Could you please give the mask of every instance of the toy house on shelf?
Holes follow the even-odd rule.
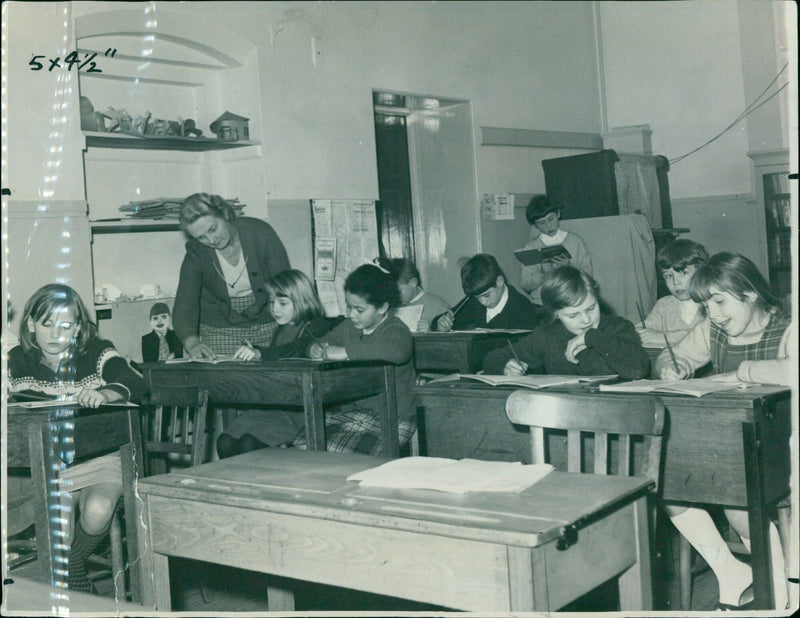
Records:
[[[210,128],[211,132],[217,135],[217,139],[228,141],[249,140],[249,130],[248,125],[249,119],[227,111],[210,124]]]

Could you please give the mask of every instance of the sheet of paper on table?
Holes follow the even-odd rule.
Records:
[[[526,465],[519,462],[500,462],[471,459],[458,460],[432,457],[406,457],[391,461],[380,466],[359,472],[348,477],[347,481],[356,481],[363,487],[402,489],[424,489],[461,494],[469,492],[520,492],[538,482],[553,470],[553,466],[549,464],[536,464]]]

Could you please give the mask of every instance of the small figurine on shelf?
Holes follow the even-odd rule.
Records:
[[[153,362],[183,357],[183,347],[180,340],[172,329],[170,309],[166,303],[158,302],[151,307],[149,314],[150,324],[154,330],[142,337],[141,341],[143,362]]]
[[[211,132],[216,133],[218,140],[228,141],[249,140],[249,126],[248,128],[249,119],[227,111],[210,124],[210,128]]]
[[[100,112],[95,111],[93,106],[89,98],[81,95],[80,100],[80,108],[81,130],[85,131],[106,132],[105,121],[109,116]]]
[[[181,134],[185,137],[198,137],[202,136],[202,130],[197,129],[195,120],[191,119],[183,119],[178,116],[178,120],[181,125]]]
[[[116,109],[110,106],[107,110],[106,115],[113,120],[113,124],[109,129],[110,133],[116,131],[128,134],[139,134],[133,129],[134,122],[133,118],[126,109]]]

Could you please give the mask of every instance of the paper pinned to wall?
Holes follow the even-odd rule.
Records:
[[[315,240],[315,279],[322,280],[332,281],[335,279],[336,261],[336,239],[329,237],[317,237]]]
[[[514,220],[515,194],[505,193],[507,194],[483,194],[481,201],[481,210],[484,219],[499,220]]]
[[[336,316],[345,314],[344,281],[349,273],[362,264],[371,263],[379,254],[377,221],[374,200],[312,200],[312,210],[314,218],[315,250],[315,277],[317,281],[317,289],[327,316]],[[320,269],[324,266],[332,266],[333,277],[326,270],[325,277],[320,277]],[[330,258],[331,239],[335,247],[332,265]]]

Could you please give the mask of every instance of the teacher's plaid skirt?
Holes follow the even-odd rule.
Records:
[[[242,327],[215,327],[200,323],[199,328],[199,337],[201,341],[210,347],[215,354],[222,355],[233,355],[243,344],[243,340],[247,339],[252,345],[269,346],[274,331],[277,327],[275,321],[267,324],[260,323],[247,325]],[[253,304],[255,297],[252,293],[246,296],[230,298],[233,311],[240,312]]]

